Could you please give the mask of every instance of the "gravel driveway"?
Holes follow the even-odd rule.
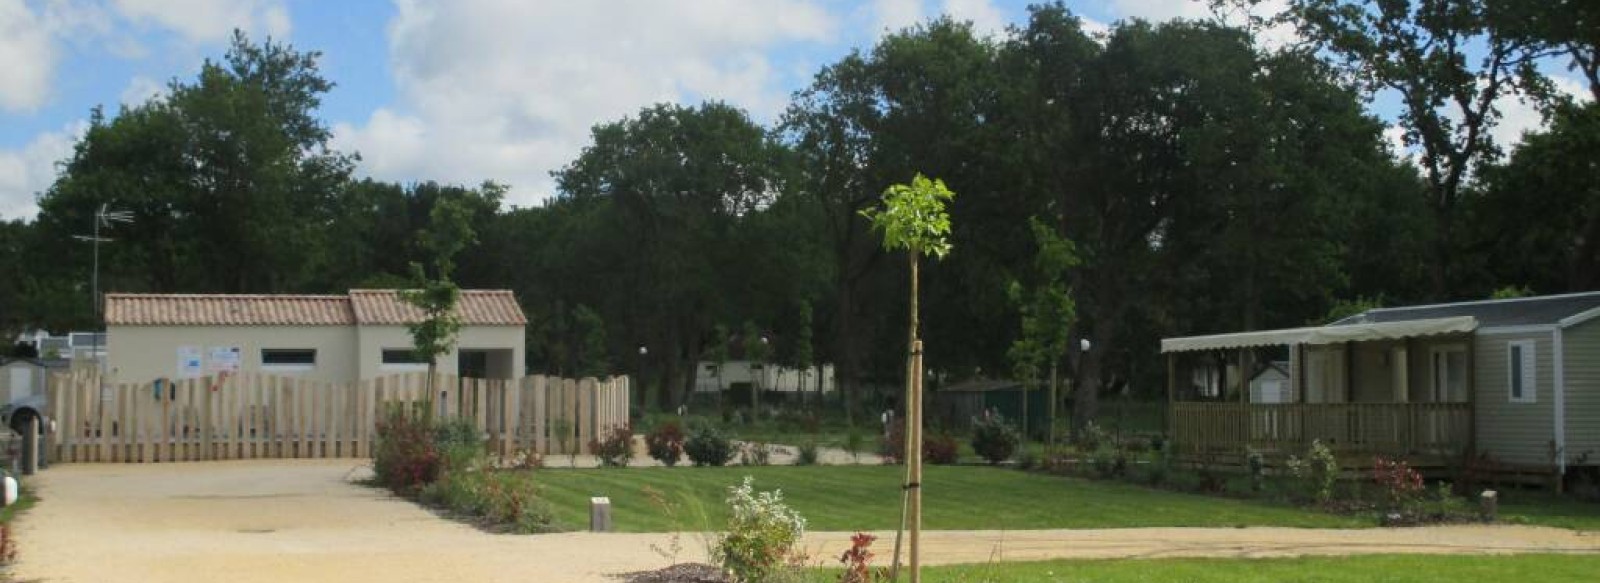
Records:
[[[660,568],[671,563],[650,548],[667,544],[669,534],[616,534],[496,535],[438,517],[410,503],[348,481],[366,471],[351,460],[292,460],[130,465],[59,465],[41,473],[33,482],[42,500],[19,520],[20,562],[13,570],[18,579],[54,582],[270,582],[295,581],[406,582],[617,581],[610,574]],[[1270,528],[1226,529],[1146,529],[986,532],[943,531],[925,534],[928,564],[1073,557],[1258,556],[1407,552],[1440,553],[1600,552],[1600,536],[1550,528],[1474,526],[1350,531]],[[814,556],[825,562],[847,546],[846,533],[812,533],[806,538]],[[697,535],[684,535],[682,560],[702,560]],[[880,532],[879,557],[887,556],[893,535]]]

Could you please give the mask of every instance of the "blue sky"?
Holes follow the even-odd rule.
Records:
[[[35,214],[34,197],[55,179],[54,162],[68,155],[92,108],[100,104],[112,115],[120,105],[156,96],[171,78],[192,79],[205,58],[219,58],[234,27],[323,53],[322,71],[338,85],[325,99],[320,113],[334,132],[334,147],[363,155],[358,174],[389,180],[470,183],[493,180],[511,185],[510,204],[530,205],[552,193],[548,172],[571,160],[584,144],[591,125],[630,114],[651,103],[719,98],[749,110],[759,120],[768,122],[820,67],[859,47],[868,47],[884,33],[945,12],[972,21],[980,31],[995,32],[1024,18],[1027,0],[719,0],[587,2],[503,0],[0,0],[0,218],[28,218]],[[1131,16],[1157,20],[1207,15],[1204,4],[1187,0],[1070,0],[1067,5],[1096,26]],[[1506,116],[1510,134],[1538,121],[1515,111]]]

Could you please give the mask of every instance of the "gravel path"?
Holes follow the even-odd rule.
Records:
[[[42,500],[14,527],[20,542],[20,561],[12,573],[20,580],[83,583],[113,581],[166,583],[226,580],[244,583],[294,581],[409,582],[616,581],[608,575],[661,568],[672,562],[651,548],[667,546],[673,535],[576,533],[531,536],[490,534],[438,517],[413,504],[347,481],[365,471],[351,460],[328,461],[256,461],[131,465],[60,465],[43,472],[33,482]],[[941,531],[925,534],[928,564],[1076,557],[1090,558],[1195,556],[1250,557],[1367,553],[1507,553],[1530,552],[1600,553],[1600,535],[1549,528],[1470,526],[1346,531],[1272,528],[1210,529],[1178,528],[994,532]],[[819,562],[828,562],[847,545],[847,533],[810,533],[805,542]],[[681,561],[704,560],[700,535],[682,535]],[[882,533],[876,549],[885,557],[892,544],[892,533]]]

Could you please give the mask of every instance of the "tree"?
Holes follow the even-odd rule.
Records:
[[[592,141],[575,161],[553,174],[563,195],[594,213],[595,232],[572,235],[598,251],[578,259],[598,265],[577,277],[594,280],[590,292],[607,297],[603,312],[615,315],[612,321],[643,336],[658,363],[663,386],[658,406],[670,410],[686,399],[693,380],[694,364],[722,307],[744,286],[739,271],[728,267],[754,263],[736,243],[735,233],[747,217],[768,207],[780,187],[783,148],[741,110],[713,101],[694,107],[662,104],[645,109],[632,117],[594,127]]]
[[[718,323],[713,330],[713,338],[709,349],[711,361],[715,363],[717,384],[717,402],[720,413],[723,403],[723,395],[725,388],[723,380],[724,369],[730,357],[730,333],[725,325]]]
[[[1515,90],[1517,84],[1536,85],[1541,79],[1533,65],[1540,55],[1537,44],[1498,28],[1487,0],[1414,0],[1396,1],[1292,0],[1286,15],[1314,45],[1336,55],[1369,92],[1391,91],[1399,97],[1403,110],[1398,120],[1407,146],[1420,147],[1419,161],[1428,187],[1427,198],[1434,220],[1431,284],[1433,295],[1443,300],[1458,278],[1459,230],[1457,211],[1473,169],[1500,154],[1489,132],[1501,117],[1495,101]]]
[[[910,278],[907,371],[905,450],[908,475],[904,490],[909,495],[910,533],[909,564],[913,583],[920,581],[919,541],[921,526],[921,456],[922,396],[921,392],[922,350],[918,329],[918,274],[921,255],[926,254],[935,259],[941,259],[949,253],[952,247],[948,239],[952,224],[944,207],[956,196],[941,180],[928,178],[918,173],[909,184],[893,184],[884,192],[881,207],[863,210],[860,214],[870,220],[875,230],[882,233],[885,250],[907,250]],[[898,568],[898,539],[894,566]]]
[[[1559,110],[1549,131],[1528,135],[1507,162],[1485,169],[1483,192],[1471,201],[1475,241],[1485,260],[1480,289],[1508,284],[1521,285],[1543,293],[1600,289],[1600,174],[1595,171],[1594,160],[1600,159],[1600,104],[1592,102]]]
[[[765,367],[769,350],[769,340],[760,330],[753,321],[747,320],[744,324],[742,333],[743,351],[750,370],[756,375],[751,384],[751,406],[752,414],[759,414],[760,391],[764,389],[764,381],[767,372]]]
[[[585,377],[603,377],[609,370],[609,360],[607,356],[607,345],[604,321],[599,314],[587,306],[580,304],[573,311],[572,320],[580,338],[580,348],[578,374]]]
[[[813,312],[811,302],[803,298],[799,303],[798,316],[799,321],[795,338],[794,353],[794,363],[799,372],[799,382],[797,388],[800,395],[804,396],[810,370],[814,365],[813,338]],[[817,393],[817,402],[820,406],[822,396],[820,385],[822,375],[818,373],[819,389]]]
[[[438,358],[454,349],[462,323],[457,309],[461,291],[451,278],[456,254],[475,240],[465,208],[454,201],[446,200],[435,206],[432,212],[430,228],[419,235],[420,245],[430,255],[432,266],[432,273],[420,263],[412,263],[411,268],[414,289],[400,290],[399,299],[423,311],[423,319],[406,325],[412,337],[415,355],[428,361],[428,387],[430,396],[434,394]]]
[[[1068,350],[1069,332],[1075,324],[1076,310],[1066,278],[1068,272],[1078,261],[1074,245],[1036,217],[1029,223],[1039,249],[1034,262],[1035,282],[1030,290],[1017,280],[1010,282],[1008,294],[1019,307],[1021,315],[1021,333],[1008,352],[1018,377],[1026,383],[1038,380],[1043,365],[1048,364],[1049,376],[1049,414],[1048,443],[1053,450],[1055,442],[1057,399],[1057,366]],[[1024,440],[1028,439],[1027,395],[1024,391],[1022,422]]]

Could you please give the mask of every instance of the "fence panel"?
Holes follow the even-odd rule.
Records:
[[[629,380],[625,377],[570,379],[534,375],[517,379],[477,379],[438,374],[430,391],[426,373],[401,373],[357,382],[333,383],[254,373],[139,383],[102,384],[95,374],[78,371],[53,376],[46,390],[49,410],[55,412],[56,429],[48,442],[53,459],[62,462],[141,463],[240,459],[363,458],[372,456],[378,424],[391,409],[472,421],[491,452],[506,456],[524,449],[545,453],[589,452],[591,443],[628,422]],[[1416,413],[1419,418],[1443,429],[1454,419],[1448,411]]]

